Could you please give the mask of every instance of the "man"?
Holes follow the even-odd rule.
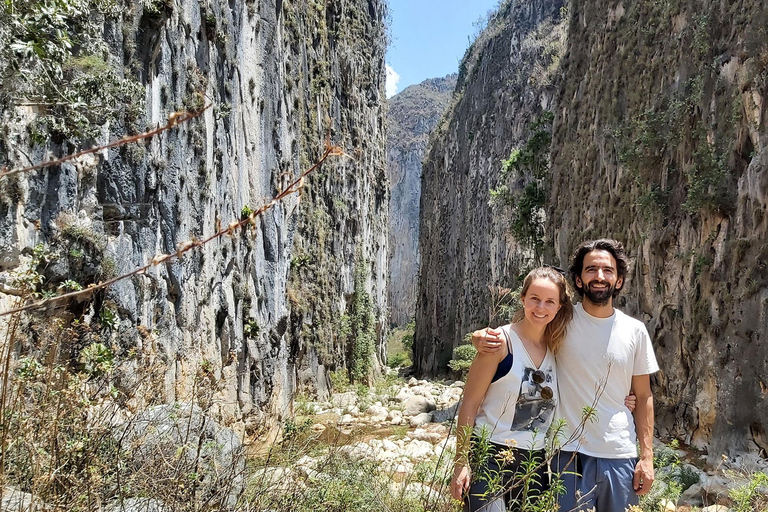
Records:
[[[583,243],[575,250],[570,269],[576,290],[584,300],[574,308],[574,316],[557,357],[559,389],[556,417],[565,419],[567,424],[562,440],[562,449],[552,462],[552,469],[561,475],[567,491],[559,500],[560,512],[592,510],[596,512],[624,512],[629,506],[638,504],[638,496],[649,492],[654,478],[652,445],[653,437],[653,404],[649,375],[659,370],[647,331],[643,323],[614,308],[613,301],[623,287],[627,272],[627,258],[622,244],[614,240],[602,239]],[[496,330],[484,330],[473,333],[473,345],[485,352],[496,350]],[[633,424],[623,400],[633,390],[637,398]],[[636,440],[640,443],[640,456],[638,460]],[[585,416],[585,407],[595,412]]]

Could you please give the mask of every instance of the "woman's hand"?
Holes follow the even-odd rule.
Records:
[[[468,465],[456,465],[454,468],[454,473],[451,482],[451,495],[455,500],[462,501],[466,493],[470,489],[471,471]]]
[[[481,330],[477,330],[472,333],[471,341],[473,346],[481,353],[496,353],[502,345],[502,332],[500,329],[486,328]]]
[[[629,409],[632,414],[635,409],[637,399],[635,394],[630,389],[630,393],[627,397],[626,395],[624,402],[625,406]]]

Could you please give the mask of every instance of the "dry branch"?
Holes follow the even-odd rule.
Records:
[[[117,282],[133,276],[143,274],[152,267],[181,256],[186,252],[205,244],[224,235],[234,236],[237,229],[249,224],[255,226],[256,219],[281,200],[289,195],[297,192],[303,187],[306,177],[320,166],[330,156],[347,156],[345,152],[338,146],[331,145],[329,140],[326,140],[325,151],[319,160],[291,183],[269,202],[240,220],[233,221],[225,228],[202,240],[193,239],[177,244],[175,253],[155,255],[149,263],[132,271],[103,282],[90,285],[85,289],[51,297],[6,311],[0,312],[0,317],[27,310],[41,308],[60,301],[89,295],[98,290],[106,288]]]
[[[97,153],[103,150],[112,148],[140,141],[154,136],[171,129],[182,123],[198,117],[204,113],[212,105],[210,104],[199,110],[194,112],[179,111],[169,114],[167,124],[150,131],[130,136],[126,136],[120,139],[115,140],[105,145],[92,148],[57,159],[46,161],[29,167],[12,170],[5,168],[0,171],[0,180],[11,175],[26,173],[61,164],[70,161],[75,160],[83,156]]]

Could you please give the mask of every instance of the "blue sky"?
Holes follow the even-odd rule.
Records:
[[[495,9],[499,0],[388,0],[391,23],[391,39],[387,54],[388,75],[387,92],[388,97],[410,85],[418,83],[429,78],[441,77],[457,71],[459,62],[469,44],[468,40],[476,31],[474,24],[490,10]]]

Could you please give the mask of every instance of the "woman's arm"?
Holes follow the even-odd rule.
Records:
[[[499,363],[506,355],[507,350],[506,348],[493,354],[479,353],[471,364],[465,386],[461,405],[458,412],[457,429],[457,444],[454,468],[454,476],[451,482],[451,494],[454,499],[461,500],[470,487],[469,448],[470,440],[478,409],[484,398]]]

